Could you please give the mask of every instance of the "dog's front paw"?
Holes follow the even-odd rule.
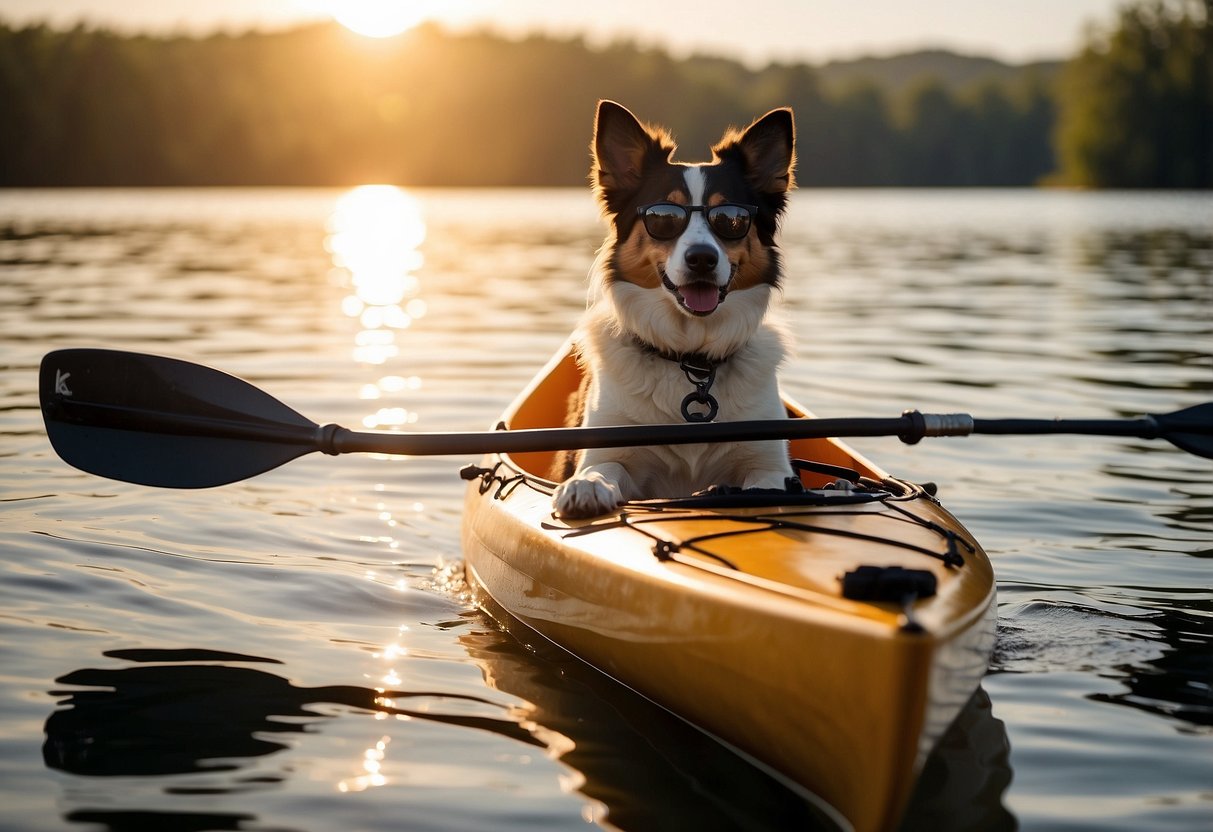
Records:
[[[623,501],[621,489],[617,484],[598,472],[591,471],[576,476],[558,486],[554,494],[553,501],[556,514],[563,518],[574,519],[595,517],[613,512]]]

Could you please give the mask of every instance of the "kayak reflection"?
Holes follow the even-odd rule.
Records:
[[[281,677],[260,669],[190,662],[230,662],[278,664],[276,660],[203,650],[120,650],[104,653],[107,657],[139,662],[174,662],[170,664],[78,670],[56,679],[57,684],[79,686],[86,690],[52,691],[52,695],[66,697],[46,722],[43,755],[48,767],[86,776],[134,776],[231,771],[241,766],[232,759],[260,757],[289,747],[274,736],[306,733],[314,724],[332,717],[315,709],[317,705],[336,705],[489,731],[525,744],[542,747],[543,743],[514,721],[481,716],[437,713],[403,708],[398,704],[411,698],[463,699],[495,705],[478,697],[406,691],[380,691],[354,686],[299,687]]]
[[[840,827],[815,796],[764,770],[692,726],[541,638],[525,645],[493,628],[475,627],[458,638],[471,657],[481,664],[490,687],[532,703],[528,720],[571,741],[559,759],[579,774],[578,790],[600,806],[609,825],[624,830],[668,828],[672,818],[683,828],[785,829],[834,830]],[[980,687],[927,760],[901,830],[929,829],[941,832],[977,829],[999,832],[1016,828],[1015,820],[1000,801],[1011,779],[1008,741],[1003,723],[994,717],[987,694]],[[523,639],[529,631],[518,624],[515,630]]]
[[[962,832],[966,830],[982,830],[986,832],[1010,832],[1018,828],[1018,823],[1002,803],[1002,797],[1011,781],[1010,748],[1004,723],[994,716],[991,702],[984,688],[979,687],[944,735],[924,764],[899,832]]]

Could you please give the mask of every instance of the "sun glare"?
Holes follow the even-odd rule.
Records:
[[[429,4],[415,0],[335,0],[331,5],[331,15],[337,22],[356,33],[372,38],[388,38],[399,34],[416,25],[426,18]]]
[[[367,185],[350,190],[338,199],[329,222],[330,233],[325,244],[333,259],[336,281],[352,290],[341,303],[344,314],[359,321],[360,328],[355,337],[354,358],[361,363],[379,365],[399,355],[398,334],[427,313],[425,301],[419,297],[420,282],[415,273],[424,263],[420,248],[427,232],[420,205],[410,194],[390,185]],[[399,426],[416,422],[417,415],[401,408],[386,407],[363,422],[368,427]],[[421,380],[384,378],[377,387],[380,392],[419,387]],[[378,399],[379,393],[366,389],[363,398]]]

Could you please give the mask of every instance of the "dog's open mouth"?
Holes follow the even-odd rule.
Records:
[[[704,316],[712,313],[723,301],[727,293],[727,287],[718,287],[715,282],[705,281],[693,281],[679,287],[674,284],[666,274],[662,273],[663,284],[674,296],[683,308],[695,315]]]

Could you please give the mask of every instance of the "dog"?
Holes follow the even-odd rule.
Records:
[[[712,149],[712,161],[695,165],[672,161],[676,146],[668,131],[643,124],[621,104],[605,100],[598,103],[592,146],[592,186],[610,230],[591,270],[589,306],[574,338],[585,378],[570,423],[591,426],[700,421],[786,418],[775,373],[791,347],[787,333],[766,316],[772,294],[781,287],[782,263],[774,240],[794,182],[795,128],[791,109],[774,109],[743,130],[730,129]],[[627,500],[688,495],[716,485],[783,490],[792,474],[785,441],[767,441],[587,450],[577,455],[553,497],[554,512],[561,518],[589,518],[612,513]]]

